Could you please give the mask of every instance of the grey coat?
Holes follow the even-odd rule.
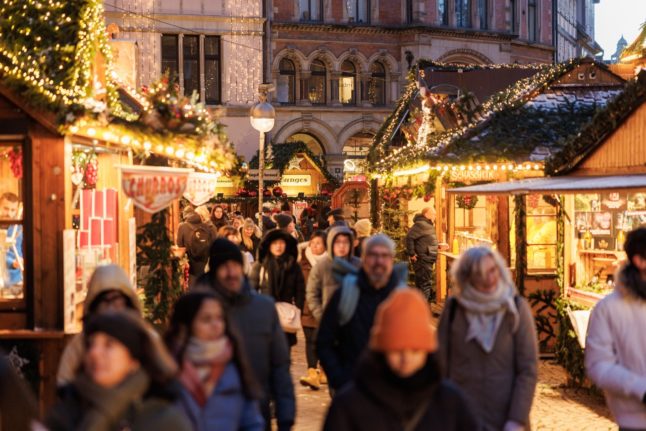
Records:
[[[483,424],[485,431],[502,430],[508,419],[523,424],[529,430],[529,417],[537,381],[537,369],[538,355],[536,330],[530,306],[524,298],[518,296],[516,300],[519,313],[519,326],[516,332],[512,332],[513,324],[513,316],[508,313],[500,326],[492,352],[487,354],[475,340],[465,342],[468,326],[465,309],[461,305],[456,305],[453,321],[449,323],[450,305],[454,298],[448,299],[440,320],[438,329],[439,343],[439,355],[442,366],[443,373],[460,387],[470,402],[474,411]]]
[[[327,248],[328,256],[317,263],[311,270],[307,281],[306,292],[306,300],[309,308],[313,316],[320,322],[323,314],[323,310],[331,298],[334,291],[340,287],[340,281],[342,278],[341,267],[336,269],[336,277],[333,269],[334,265],[333,247],[334,239],[341,234],[345,235],[352,236],[352,232],[349,228],[342,226],[331,227],[327,237]],[[359,268],[361,264],[360,259],[354,256],[352,247],[351,246],[349,261],[354,267]]]

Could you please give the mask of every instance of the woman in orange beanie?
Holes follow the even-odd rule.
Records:
[[[478,430],[478,424],[459,389],[447,381],[442,380],[435,354],[437,347],[437,336],[431,324],[429,308],[422,294],[412,288],[397,289],[379,308],[372,328],[369,349],[361,359],[354,379],[334,397],[325,422],[324,431],[369,431],[424,431]]]

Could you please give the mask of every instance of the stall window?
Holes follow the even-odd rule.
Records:
[[[0,195],[0,253],[3,263],[0,267],[0,302],[24,299],[25,273],[25,267],[23,237],[23,204],[24,200],[23,179],[23,156],[22,143],[3,143],[0,147],[0,170],[1,174]]]
[[[314,60],[311,65],[311,76],[309,80],[309,92],[308,97],[311,103],[316,105],[318,104],[326,104],[326,99],[327,87],[326,89],[327,76],[325,64],[319,60]]]
[[[344,61],[341,67],[341,75],[339,87],[340,99],[339,99],[342,104],[348,105],[352,105],[356,103],[356,69],[353,63],[349,61]]]
[[[458,195],[455,197],[454,210],[454,220],[455,230],[452,248],[453,252],[461,253],[470,247],[482,245],[489,246],[494,246],[493,228],[497,223],[497,203],[483,195]]]
[[[376,106],[385,105],[385,90],[386,76],[385,67],[379,62],[374,62],[371,66],[371,77],[368,86],[368,99],[370,103]]]
[[[290,59],[282,59],[279,64],[279,73],[277,89],[277,99],[279,103],[288,104],[295,104],[295,65]]]
[[[557,250],[556,245],[557,232],[556,221],[556,208],[546,202],[541,195],[527,195],[526,200],[527,211],[526,214],[527,268],[528,272],[541,272],[552,271],[556,269]]]

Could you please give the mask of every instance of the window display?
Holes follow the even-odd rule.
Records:
[[[23,192],[22,169],[23,161],[22,144],[3,144],[0,148],[0,259],[5,263],[0,266],[0,300],[15,299],[20,299],[24,297],[24,279],[25,267],[23,241]]]

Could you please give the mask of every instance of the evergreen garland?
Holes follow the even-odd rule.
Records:
[[[140,227],[137,236],[137,269],[147,268],[147,274],[144,279],[139,281],[140,287],[143,287],[145,297],[144,302],[146,316],[153,324],[163,326],[166,322],[174,302],[178,299],[182,292],[181,284],[183,272],[179,259],[171,258],[171,247],[173,243],[167,224],[170,210],[166,209],[153,214],[150,222]]]
[[[516,234],[516,263],[515,261],[516,279],[515,281],[520,295],[524,295],[525,286],[524,285],[525,275],[527,268],[526,226],[526,205],[525,196],[521,195],[515,195],[514,200],[515,206],[514,211],[516,231],[515,236]]]

